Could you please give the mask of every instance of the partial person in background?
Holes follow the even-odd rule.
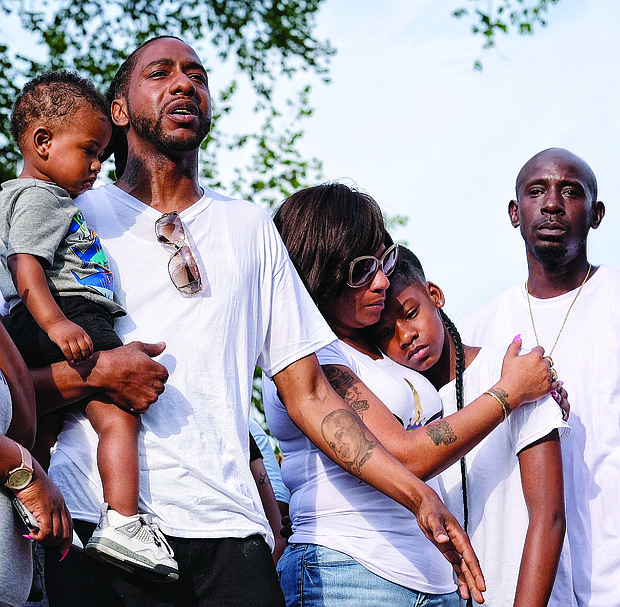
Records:
[[[0,491],[0,607],[23,607],[31,588],[33,572],[32,539],[39,541],[47,545],[60,547],[49,553],[57,560],[66,556],[71,544],[73,527],[71,518],[59,490],[55,486],[29,451],[34,441],[36,426],[36,417],[34,391],[29,372],[21,356],[3,326],[0,323],[0,480],[4,486]],[[37,523],[37,528],[28,529],[18,516],[12,504],[11,497],[16,497],[32,514]]]
[[[275,541],[275,546],[271,553],[276,564],[287,545],[285,534],[288,535],[286,526],[283,536],[283,525],[288,525],[288,510],[290,498],[290,493],[282,481],[280,467],[275,455],[270,441],[265,431],[254,418],[250,417],[249,427],[251,436],[250,451],[250,463],[253,476],[258,488],[264,510],[273,532]],[[253,457],[252,440],[257,448]]]
[[[441,420],[441,399],[428,381],[418,374],[413,382],[405,381],[398,365],[383,355],[370,338],[368,328],[379,320],[391,274],[396,266],[399,251],[387,232],[377,203],[368,195],[334,182],[302,190],[287,198],[273,218],[292,259],[321,313],[340,339],[318,351],[318,358],[333,388],[349,403],[380,442],[418,477],[428,479],[455,462],[502,421],[502,409],[490,394],[482,395],[469,408]],[[427,541],[411,512],[345,471],[355,471],[375,449],[345,415],[337,411],[324,420],[324,430],[329,430],[331,446],[346,465],[344,471],[323,455],[295,421],[279,397],[277,386],[264,376],[263,397],[267,421],[284,454],[282,475],[291,492],[291,517],[294,523],[291,543],[277,565],[288,607],[407,605],[459,605],[451,571]],[[519,344],[512,344],[506,357],[504,375],[494,386],[505,391],[513,408],[543,395],[551,389],[549,369],[539,351],[523,357],[517,356]],[[429,486],[438,490],[437,482],[431,479]]]
[[[490,393],[504,410],[505,420],[457,463],[441,473],[439,480],[442,498],[469,534],[486,576],[485,604],[491,607],[571,607],[573,596],[568,546],[563,547],[566,526],[560,441],[569,437],[570,429],[558,404],[550,396],[540,402],[527,404],[513,412],[505,403],[504,393],[492,388]],[[399,263],[393,275],[381,319],[372,329],[374,340],[384,353],[405,367],[422,373],[440,393],[445,417],[466,406],[501,376],[504,346],[476,348],[463,344],[456,328],[443,311],[445,300],[442,290],[435,284],[427,281],[419,259],[410,251],[401,245]]]
[[[620,271],[603,265],[594,267],[588,259],[587,242],[590,230],[598,228],[604,216],[605,206],[598,198],[596,175],[585,161],[565,149],[551,148],[538,153],[523,166],[516,180],[516,198],[507,206],[513,228],[519,228],[524,241],[528,271],[527,279],[461,319],[459,328],[466,342],[478,345],[501,343],[516,332],[521,333],[525,348],[542,345],[570,396],[572,437],[563,447],[564,481],[566,495],[568,536],[572,562],[574,592],[580,607],[606,607],[619,604],[618,581],[620,574],[620,384]]]
[[[282,480],[280,464],[277,459],[270,439],[263,427],[251,416],[249,426],[252,435],[263,456],[264,464],[270,480],[276,499],[283,510],[283,516],[288,514],[288,506],[290,502],[290,492]]]

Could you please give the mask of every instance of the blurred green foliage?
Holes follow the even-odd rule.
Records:
[[[484,41],[483,48],[487,49],[497,46],[497,35],[515,32],[521,35],[532,35],[537,27],[543,27],[547,26],[546,15],[550,6],[559,2],[559,0],[469,0],[468,6],[453,11],[452,15],[457,19],[468,18],[471,22],[471,32],[476,36],[482,36]],[[474,62],[474,69],[482,71],[482,62],[477,58]]]
[[[305,159],[297,148],[303,135],[303,120],[312,115],[309,84],[303,82],[303,72],[309,72],[327,82],[329,60],[335,51],[328,41],[319,41],[314,34],[315,18],[322,0],[108,0],[0,0],[0,178],[2,182],[16,176],[20,167],[20,155],[8,132],[9,118],[13,101],[24,83],[39,72],[50,69],[72,69],[91,79],[104,92],[121,63],[139,44],[156,35],[176,35],[194,47],[213,76],[210,83],[214,104],[214,128],[203,146],[200,169],[203,182],[237,196],[271,207],[296,190],[321,180],[321,162],[315,158]],[[246,132],[226,132],[222,127],[233,106],[241,96],[247,106],[249,90],[252,97],[250,104],[252,115]],[[252,401],[261,413],[260,373],[256,371]],[[227,82],[222,81],[221,73],[232,73]],[[107,168],[111,179],[113,174],[111,161]]]

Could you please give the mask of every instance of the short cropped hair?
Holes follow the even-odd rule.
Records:
[[[397,265],[393,273],[390,278],[391,284],[398,284],[404,286],[408,286],[417,284],[422,286],[426,286],[426,279],[424,271],[420,261],[417,256],[406,247],[399,245],[399,256]]]
[[[88,103],[93,109],[98,110],[105,116],[109,116],[109,107],[103,95],[97,90],[92,82],[69,70],[45,71],[25,84],[14,103],[10,123],[11,136],[21,150],[23,138],[29,125],[34,121],[43,120],[52,128],[56,125],[65,122],[68,116],[83,102]]]
[[[521,169],[516,180],[515,187],[516,199],[519,200],[521,189],[523,185],[524,176],[531,163],[535,161],[541,156],[554,152],[558,152],[570,157],[575,165],[580,167],[584,175],[584,179],[588,188],[592,204],[598,200],[598,188],[596,176],[590,165],[581,158],[570,151],[560,148],[548,148],[536,154],[526,162]]]
[[[121,97],[127,98],[133,72],[143,49],[152,43],[163,38],[171,38],[182,41],[180,38],[170,35],[163,35],[150,38],[135,49],[120,66],[115,75],[106,93],[106,100],[110,107],[113,101]],[[112,134],[108,145],[102,157],[105,160],[114,155],[116,179],[120,179],[125,169],[128,155],[128,146],[126,137],[122,129],[112,122]]]
[[[393,242],[386,230],[380,208],[372,196],[340,183],[327,183],[299,191],[287,198],[276,213],[274,220],[292,259],[311,296],[320,310],[340,296],[346,287],[350,262],[357,257],[374,254],[384,243],[387,247]]]
[[[110,104],[116,99],[122,96],[127,97],[131,80],[135,66],[143,49],[151,43],[161,39],[172,38],[184,42],[182,39],[172,35],[160,35],[162,36],[151,37],[135,49],[120,66],[115,75],[110,85],[106,94],[107,99]]]

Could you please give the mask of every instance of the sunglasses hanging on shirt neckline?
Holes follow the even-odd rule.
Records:
[[[177,211],[162,215],[155,223],[155,232],[158,241],[174,250],[168,262],[168,270],[172,282],[179,292],[187,296],[195,296],[202,292],[202,281],[198,265],[187,236],[186,230]]]

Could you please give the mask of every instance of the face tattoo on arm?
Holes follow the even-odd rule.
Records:
[[[321,430],[323,437],[340,461],[344,463],[353,474],[359,477],[361,473],[361,467],[372,455],[372,451],[376,443],[368,439],[366,435],[366,428],[354,413],[345,409],[340,409],[332,412],[325,417],[321,425]]]

